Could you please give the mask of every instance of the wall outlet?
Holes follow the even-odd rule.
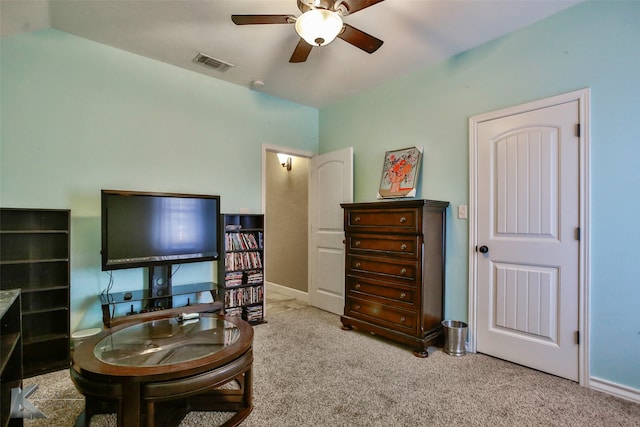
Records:
[[[240,208],[240,214],[249,214],[250,212],[249,208]]]

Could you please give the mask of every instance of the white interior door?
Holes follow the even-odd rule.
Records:
[[[482,122],[477,125],[477,248],[476,258],[477,278],[477,351],[577,381],[579,377],[579,348],[578,341],[580,288],[579,284],[580,260],[579,227],[580,223],[580,139],[577,133],[580,112],[577,100]]]
[[[345,247],[344,243],[343,212],[340,203],[353,202],[353,147],[315,156],[311,160],[310,165],[309,212],[310,230],[309,253],[309,297],[311,305],[336,314],[342,314],[344,307]]]

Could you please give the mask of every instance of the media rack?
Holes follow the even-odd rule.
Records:
[[[221,257],[223,263],[219,269],[219,281],[224,287],[224,304],[225,314],[240,317],[252,324],[264,323],[264,214],[222,214],[221,225],[223,229],[224,242]]]

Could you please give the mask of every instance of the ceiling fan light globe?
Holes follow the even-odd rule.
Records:
[[[341,31],[343,27],[343,23],[341,17],[335,12],[323,9],[313,9],[304,13],[296,20],[295,29],[299,36],[312,46],[323,46],[332,42]]]

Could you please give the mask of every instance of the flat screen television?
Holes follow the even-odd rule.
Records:
[[[218,231],[220,212],[220,197],[216,195],[206,195],[158,193],[112,190],[101,190],[102,271],[141,267],[170,266],[176,264],[215,260],[219,259],[219,238]]]

